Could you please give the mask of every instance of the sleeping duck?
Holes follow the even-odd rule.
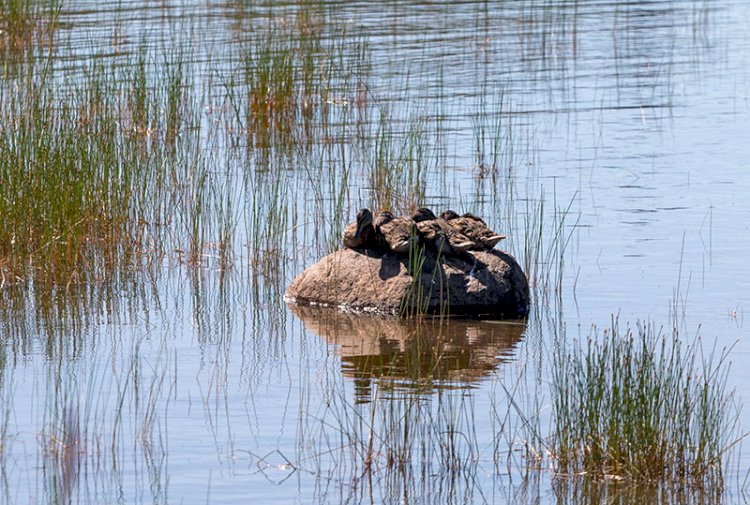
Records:
[[[483,219],[470,213],[466,213],[462,216],[451,210],[446,210],[440,214],[440,218],[446,222],[458,232],[467,237],[472,243],[471,250],[491,250],[501,240],[507,237],[506,236],[495,232],[488,227]]]
[[[406,217],[396,217],[389,211],[380,211],[374,222],[374,226],[376,241],[386,248],[387,248],[398,254],[408,254],[411,247],[418,245],[419,241],[419,235],[417,229],[413,220]]]
[[[471,249],[472,241],[459,231],[450,225],[444,220],[438,219],[431,210],[423,207],[416,210],[411,217],[416,224],[418,230],[425,244],[443,254],[461,254]]]

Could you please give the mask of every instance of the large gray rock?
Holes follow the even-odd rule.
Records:
[[[300,274],[287,289],[285,299],[292,303],[332,306],[351,311],[408,315],[421,312],[506,318],[524,317],[529,311],[529,289],[526,277],[514,258],[499,250],[475,251],[459,256],[439,256],[433,251],[423,251],[411,257],[389,253],[345,249],[332,253]]]

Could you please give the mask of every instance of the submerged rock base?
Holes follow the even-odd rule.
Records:
[[[332,253],[302,272],[287,289],[285,298],[288,302],[303,305],[333,306],[346,311],[407,315],[419,313],[436,313],[452,315],[503,318],[515,318],[527,315],[529,308],[529,289],[526,277],[513,257],[499,250],[473,251],[457,256],[439,256],[431,250],[422,250],[409,256],[397,255],[391,252],[361,251],[347,249]]]

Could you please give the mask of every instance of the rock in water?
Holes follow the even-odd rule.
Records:
[[[513,257],[499,250],[468,252],[461,256],[439,256],[435,251],[420,249],[420,253],[412,257],[386,252],[343,250],[332,253],[302,272],[287,289],[285,299],[291,303],[330,306],[352,311],[408,315],[421,312],[457,315],[513,318],[527,315],[529,308],[529,289],[526,277]]]

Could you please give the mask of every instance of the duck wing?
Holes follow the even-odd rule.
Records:
[[[469,250],[472,244],[468,238],[442,220],[435,219],[416,223],[419,232],[425,243],[430,247],[445,254],[459,254]]]
[[[373,248],[377,246],[374,227],[371,223],[361,224],[355,222],[347,224],[342,235],[342,241],[345,247],[352,249],[362,249]]]
[[[499,234],[490,229],[481,218],[469,214],[449,220],[448,224],[467,237],[473,242],[472,250],[488,250],[493,248],[498,242],[507,236]]]
[[[397,217],[383,222],[379,220],[376,230],[376,234],[379,235],[378,239],[384,241],[391,250],[399,254],[408,254],[411,247],[418,244],[419,238],[414,222],[410,219],[401,217]]]
[[[357,223],[353,222],[346,225],[343,232],[342,237],[342,241],[343,245],[347,248],[354,249],[359,248],[361,244],[358,236],[357,238]]]

